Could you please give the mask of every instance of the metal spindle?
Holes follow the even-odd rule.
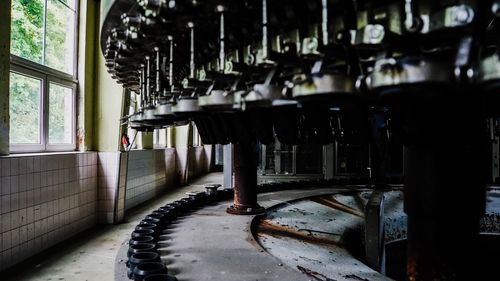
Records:
[[[190,28],[190,76],[188,76],[192,79],[196,78],[195,77],[195,45],[194,28],[194,24],[193,22],[189,22],[188,25],[189,30]]]
[[[329,40],[328,23],[328,0],[322,0],[322,38],[323,44],[324,46],[328,45]]]
[[[174,77],[173,73],[174,59],[174,44],[173,37],[171,36],[168,37],[170,47],[169,54],[169,81],[171,89],[172,92],[174,89],[174,82],[173,84]]]

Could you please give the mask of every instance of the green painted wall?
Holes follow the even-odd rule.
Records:
[[[95,68],[95,79],[96,85],[95,89],[93,118],[94,124],[94,140],[93,149],[99,151],[119,151],[121,146],[120,141],[121,137],[120,120],[124,106],[124,91],[123,87],[115,82],[111,77],[104,64],[104,58],[100,49],[100,35],[97,35],[94,41],[96,61]],[[101,4],[100,11],[101,16],[103,7]],[[104,18],[100,16],[100,21]],[[99,28],[102,24],[100,22]]]
[[[124,93],[123,88],[113,80],[106,70],[103,57],[100,53],[97,57],[97,67],[96,71],[97,75],[96,82],[97,82],[96,87],[94,107],[94,123],[95,127],[94,132],[94,148],[98,151],[118,151],[120,148],[120,122]]]
[[[192,145],[191,136],[191,125],[186,125],[184,126],[178,126],[174,128],[173,137],[173,147],[182,148],[190,146],[191,143]]]
[[[79,44],[78,48],[79,52],[78,56],[79,62],[78,66],[79,94],[78,100],[77,133],[77,149],[81,151],[93,150],[94,125],[93,118],[94,105],[93,107],[95,88],[96,88],[95,81],[95,57],[99,54],[96,49],[95,41],[99,32],[99,26],[97,25],[99,13],[99,5],[94,1],[80,1],[80,7],[79,24],[80,28],[79,33]]]
[[[154,141],[153,136],[154,136],[153,132],[142,132],[141,137],[141,149],[153,149],[154,145]]]
[[[11,0],[1,0],[0,3],[0,155],[5,155],[9,154],[9,81],[10,59],[10,32],[11,10]]]

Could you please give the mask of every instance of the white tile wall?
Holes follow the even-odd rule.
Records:
[[[123,160],[126,154],[121,152],[99,152],[98,157],[98,222],[104,224],[110,224],[117,223],[123,220],[123,214],[118,217],[118,210],[114,209],[117,204],[119,199],[115,197],[119,192],[120,187],[119,178],[120,166],[126,165],[126,160]]]
[[[35,156],[16,156],[0,158],[0,271],[7,268],[94,225],[97,220],[97,153],[93,152],[83,153],[59,154]]]
[[[129,153],[115,152],[94,152],[36,156],[16,156],[0,158],[0,271],[9,267],[98,223],[116,223],[123,220],[125,211],[152,198],[167,188],[176,184],[179,179],[175,149],[136,150]],[[195,153],[193,163],[189,163],[190,168],[197,172],[203,161],[199,161],[199,153]]]
[[[125,195],[125,209],[133,208],[139,204],[151,199],[166,189],[167,187],[172,186],[175,181],[175,149],[157,149],[155,150],[138,150],[129,152],[129,158],[127,172],[127,182]]]

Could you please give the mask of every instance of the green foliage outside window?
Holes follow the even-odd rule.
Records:
[[[39,115],[41,80],[36,79],[15,73],[11,73],[10,78],[10,92],[12,93],[10,99],[10,142],[13,143],[34,144],[39,143],[40,137],[39,127],[40,117]]]
[[[75,42],[75,22],[76,12],[67,6],[68,0],[12,0],[11,47],[11,53],[15,55],[37,63],[43,64],[60,71],[73,74]],[[44,18],[46,19],[45,30],[44,29]]]
[[[11,45],[11,53],[18,56],[38,63],[42,63],[43,46],[44,0],[12,0]]]
[[[75,0],[12,0],[11,43],[11,54],[71,75],[74,75],[76,34],[75,23],[76,16],[75,5]],[[40,143],[41,112],[42,108],[41,97],[43,84],[41,79],[11,72],[10,95],[10,117],[11,143],[18,144],[33,144]],[[47,91],[48,112],[41,115],[48,117],[48,138],[50,143],[71,143],[72,130],[71,123],[73,119],[72,100],[74,94],[72,88],[56,85],[43,80],[48,84]]]

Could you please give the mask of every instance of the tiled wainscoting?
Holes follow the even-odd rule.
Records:
[[[211,146],[177,150],[171,149],[140,150],[128,152],[96,152],[31,155],[14,155],[0,158],[0,271],[9,267],[78,233],[100,223],[108,224],[122,222],[125,210],[144,202],[168,188],[184,184],[188,176],[193,177],[205,172],[209,172],[211,157]],[[181,157],[186,165],[178,164]]]
[[[139,150],[130,152],[129,157],[127,173],[127,182],[126,191],[125,208],[129,209],[152,198],[166,189],[172,187],[178,182],[175,177],[176,169],[176,156],[175,149],[156,149],[154,150]]]
[[[188,179],[196,177],[209,172],[212,165],[212,161],[216,159],[211,155],[213,155],[212,150],[212,145],[206,145],[204,146],[199,146],[193,147],[188,150],[189,155],[188,158]]]
[[[97,153],[91,152],[89,153],[78,153],[36,156],[15,156],[0,158],[0,179],[0,271],[22,260],[95,225],[96,221],[97,187]]]
[[[208,145],[203,146],[186,148],[166,149],[144,150],[131,151],[129,154],[127,174],[126,199],[125,204],[126,209],[129,209],[152,198],[166,189],[176,186],[187,184],[188,180],[210,171],[212,158],[212,147]]]
[[[123,219],[125,210],[124,205],[126,184],[126,177],[128,161],[128,154],[124,152],[99,152],[98,175],[98,192],[99,196],[98,213],[98,219],[99,223],[110,224],[121,222]]]
[[[210,171],[212,156],[212,147],[208,145],[195,147],[158,149],[150,150],[138,150],[129,152],[127,178],[127,189],[125,201],[125,209],[129,209],[152,198],[157,194],[168,188],[186,184],[188,180]]]

